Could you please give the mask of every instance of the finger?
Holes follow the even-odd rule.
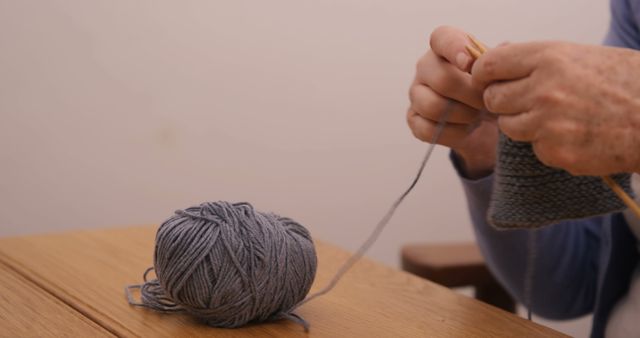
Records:
[[[511,115],[502,115],[498,117],[498,126],[501,131],[510,138],[515,141],[530,142],[536,139],[536,135],[538,128],[537,118],[535,114],[530,112],[523,112],[523,113]]]
[[[433,31],[431,35],[430,42],[431,49],[439,56],[445,59],[450,63],[454,65],[461,71],[466,72],[469,70],[474,60],[466,49],[465,46],[470,44],[467,33],[451,26],[440,26]]]
[[[486,109],[493,113],[500,114],[515,114],[524,112],[530,110],[533,105],[531,98],[532,87],[530,77],[511,81],[501,81],[492,83],[487,87],[483,93],[483,99]]]
[[[409,108],[407,115],[407,121],[414,136],[422,141],[431,143],[438,128],[438,123],[424,118]],[[438,140],[436,140],[437,143],[451,148],[455,147],[457,144],[467,136],[469,132],[466,125],[454,124],[447,124],[443,129]]]
[[[532,42],[530,43],[517,43],[509,44],[494,48],[488,51],[479,58],[473,65],[471,71],[473,83],[475,87],[483,89],[489,84],[496,81],[520,79],[527,76],[532,72],[536,65],[540,54],[548,43],[542,42]]]
[[[461,71],[454,66],[438,56],[433,52],[429,52],[419,60],[417,68],[415,81],[429,87],[439,94],[444,96],[466,104],[477,109],[483,108],[482,92],[475,88],[471,84],[471,75]]]
[[[551,142],[547,142],[543,140],[532,142],[532,148],[537,158],[544,164],[550,167],[563,169],[572,173],[576,156],[572,153],[567,151],[565,147],[559,147]]]
[[[446,110],[450,100],[438,94],[426,86],[416,83],[411,87],[410,92],[411,109],[424,118],[435,121],[440,121],[443,113]],[[449,111],[447,122],[459,124],[469,124],[475,122],[479,116],[478,110],[459,102],[455,102]]]

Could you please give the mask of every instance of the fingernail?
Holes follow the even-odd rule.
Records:
[[[466,53],[462,52],[460,52],[456,57],[456,61],[458,66],[461,70],[466,71],[468,67],[471,60],[471,59]]]

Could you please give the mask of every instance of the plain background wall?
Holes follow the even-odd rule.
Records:
[[[412,138],[405,122],[408,86],[413,76],[415,61],[427,49],[429,33],[440,24],[461,26],[492,46],[504,40],[559,39],[598,44],[606,32],[609,14],[606,0],[566,1],[449,0],[445,1],[320,0],[118,1],[0,0],[0,236],[78,229],[160,223],[176,209],[209,200],[251,201],[260,210],[271,210],[291,217],[308,226],[314,236],[354,250],[396,197],[409,183],[427,146]],[[397,266],[399,246],[405,242],[471,241],[473,237],[460,185],[452,171],[445,148],[437,150],[419,184],[368,256]],[[549,325],[574,335],[587,335],[589,318],[577,322]]]

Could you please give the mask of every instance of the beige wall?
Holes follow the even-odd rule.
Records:
[[[535,1],[473,0],[425,1],[336,0],[332,1],[279,0],[267,1],[60,1],[0,0],[0,236],[72,229],[158,223],[178,208],[209,200],[251,201],[258,209],[271,210],[295,218],[311,229],[313,235],[353,250],[412,178],[426,146],[413,139],[405,124],[406,93],[418,56],[426,50],[428,33],[441,23],[461,26],[492,45],[504,40],[559,39],[597,43],[602,39],[609,19],[606,0]],[[464,241],[473,239],[461,191],[443,149],[438,149],[428,166],[423,179],[369,255],[388,264],[396,264],[399,245],[411,241]],[[589,328],[583,323],[561,327],[569,333],[584,334]]]

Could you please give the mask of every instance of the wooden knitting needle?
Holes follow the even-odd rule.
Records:
[[[602,179],[609,187],[623,202],[635,215],[636,217],[640,218],[640,206],[636,203],[634,199],[629,196],[618,184],[617,182],[613,180],[610,176],[601,176]],[[470,35],[467,35],[468,39],[471,41],[472,45],[465,45],[465,48],[474,59],[477,59],[483,54],[487,51],[486,47],[480,42]]]
[[[472,36],[471,35],[467,35],[468,39],[472,42],[473,46],[466,45],[465,47],[467,51],[471,54],[474,59],[477,59],[483,54],[487,51],[486,47],[480,42]]]
[[[609,186],[611,190],[615,192],[618,196],[636,216],[636,217],[640,218],[640,208],[634,199],[629,196],[610,176],[601,176],[604,182]]]

